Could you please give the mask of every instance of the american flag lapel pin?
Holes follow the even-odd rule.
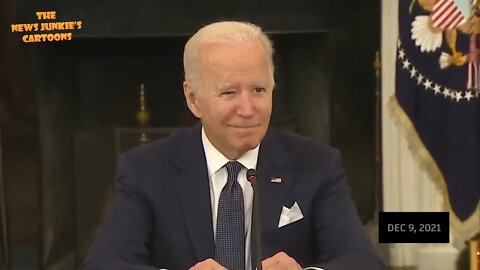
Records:
[[[271,183],[282,183],[282,178],[278,177],[274,177],[270,179]]]

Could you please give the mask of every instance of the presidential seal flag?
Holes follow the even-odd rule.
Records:
[[[445,193],[447,207],[453,214],[451,218],[465,224],[470,218],[479,219],[474,214],[478,209],[480,194],[480,71],[479,65],[480,61],[479,47],[480,43],[480,0],[399,0],[399,34],[397,46],[396,73],[396,84],[395,95],[390,99],[389,107],[391,114],[402,129],[418,162]]]

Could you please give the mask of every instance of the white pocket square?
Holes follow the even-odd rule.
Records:
[[[280,228],[289,224],[297,221],[302,219],[303,215],[299,206],[296,201],[291,208],[286,208],[288,207],[283,206],[279,221],[278,228]]]

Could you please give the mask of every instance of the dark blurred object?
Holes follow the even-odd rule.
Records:
[[[140,91],[139,95],[140,101],[139,99],[140,106],[139,110],[137,112],[137,121],[140,127],[146,127],[149,125],[150,121],[150,113],[148,109],[147,104],[146,93],[144,84],[142,83],[140,86]],[[146,132],[141,132],[140,138],[139,139],[140,143],[144,144],[149,142],[150,140],[148,137]]]
[[[3,176],[2,156],[1,139],[1,132],[0,135],[0,211],[1,211],[0,215],[1,243],[2,260],[3,268],[1,268],[6,270],[10,269],[10,247],[8,230],[7,209],[7,202],[5,192],[5,184]]]
[[[176,130],[182,127],[164,127],[160,128],[152,127],[143,127],[139,128],[131,127],[120,127],[115,129],[115,156],[118,158],[120,154],[129,150],[144,143],[138,140],[144,133],[151,141],[155,141],[167,137]]]

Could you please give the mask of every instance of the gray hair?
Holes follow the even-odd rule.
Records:
[[[228,21],[224,21],[220,22],[216,22],[203,27],[194,34],[188,41],[185,46],[183,60],[184,67],[185,81],[189,82],[193,85],[194,89],[199,89],[199,76],[200,52],[203,46],[210,44],[221,44],[231,42],[237,42],[259,40],[263,46],[267,60],[268,69],[272,86],[274,85],[274,75],[273,52],[274,52],[272,42],[266,34],[261,29],[261,28],[251,23],[246,22]]]

